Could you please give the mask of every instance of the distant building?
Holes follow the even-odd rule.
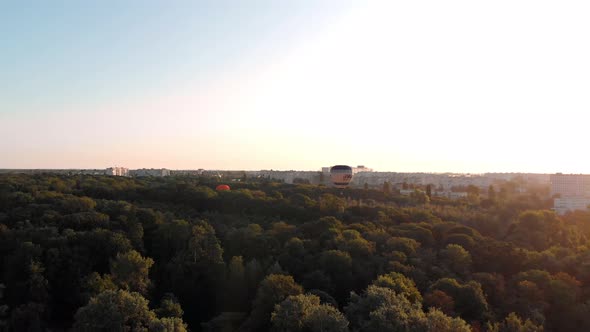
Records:
[[[141,169],[132,170],[128,173],[132,176],[139,177],[145,177],[149,176],[158,177],[170,176],[170,170],[164,168],[160,169],[154,169],[152,168],[148,169],[145,168]]]
[[[590,197],[590,175],[576,174],[562,174],[558,173],[550,176],[551,188],[551,195],[559,195],[562,197]]]
[[[129,176],[129,170],[128,168],[120,167],[110,167],[105,170],[105,175],[118,176]]]
[[[461,199],[469,197],[467,192],[463,192],[443,191],[436,191],[432,194],[435,196],[440,197],[445,197],[451,199]]]
[[[274,171],[264,171],[258,172],[257,176],[266,178],[277,181],[281,181],[285,183],[291,184],[296,183],[306,183],[317,184],[321,182],[321,173],[317,172],[309,171]],[[329,179],[329,175],[325,178]]]
[[[170,173],[171,176],[201,176],[204,174],[205,170],[203,169],[199,169],[195,170],[171,170]]]
[[[579,210],[587,210],[590,205],[590,198],[586,197],[566,197],[562,198],[554,198],[554,209],[556,213],[562,215],[568,212]]]
[[[359,165],[356,167],[352,167],[353,173],[353,174],[365,172],[373,172],[373,169],[367,167],[363,165]],[[321,170],[322,173],[328,174],[330,173],[331,167],[322,167]]]
[[[554,209],[557,214],[564,214],[569,211],[582,210],[586,210],[590,204],[590,175],[576,174],[564,174],[558,173],[550,176],[551,188],[551,195],[553,196],[557,195],[559,197],[554,198]]]
[[[353,174],[364,172],[373,172],[373,169],[365,167],[364,165],[360,165],[356,167],[353,167]]]
[[[409,196],[415,192],[415,189],[401,189],[400,192],[401,195],[405,196]]]

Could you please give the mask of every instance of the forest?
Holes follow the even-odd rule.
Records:
[[[387,183],[381,188],[348,188],[343,190],[319,185],[278,183],[265,179],[246,179],[230,183],[231,190],[215,191],[219,178],[191,177],[132,178],[108,176],[39,174],[0,174],[0,331],[224,331],[337,332],[352,331],[497,332],[590,331],[590,212],[580,211],[559,216],[552,212],[548,194],[534,188],[523,192],[509,182],[482,191],[472,190],[468,198],[456,200],[431,197],[429,192],[416,190],[415,194],[403,197]]]

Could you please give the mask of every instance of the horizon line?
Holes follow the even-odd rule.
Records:
[[[110,166],[112,167],[84,168],[0,168],[0,172],[7,171],[65,171],[88,170],[103,170],[114,167],[121,167],[126,168],[129,170],[152,169],[164,169],[172,171],[210,171],[233,172],[248,172],[265,171],[288,172],[322,172],[320,167],[320,170],[298,169],[212,169],[199,168],[195,169],[170,168],[162,167],[150,167],[132,168],[120,166]],[[540,175],[563,174],[582,175],[590,173],[576,173],[554,172],[537,172],[515,171],[496,171],[474,172],[441,171],[405,171],[383,170],[371,170],[373,171],[361,172],[358,173],[404,173],[427,174],[475,174],[479,175],[484,174],[531,174]],[[330,166],[322,166],[326,168]]]

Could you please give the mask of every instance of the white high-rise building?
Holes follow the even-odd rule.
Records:
[[[562,174],[558,173],[550,176],[551,186],[551,195],[559,195],[562,197],[567,197],[586,196],[590,197],[590,175],[576,174]]]
[[[120,167],[110,167],[105,170],[105,175],[120,176],[129,176],[129,170],[128,168]]]
[[[559,197],[554,198],[554,210],[559,214],[564,214],[569,211],[580,210],[586,210],[590,204],[590,175],[576,174],[564,174],[558,173],[550,176],[551,186],[551,196],[558,195]]]

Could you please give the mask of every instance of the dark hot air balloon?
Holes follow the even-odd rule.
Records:
[[[342,165],[338,165],[331,167],[330,172],[331,180],[335,187],[340,188],[346,188],[352,180],[353,174],[352,168],[350,166]]]

